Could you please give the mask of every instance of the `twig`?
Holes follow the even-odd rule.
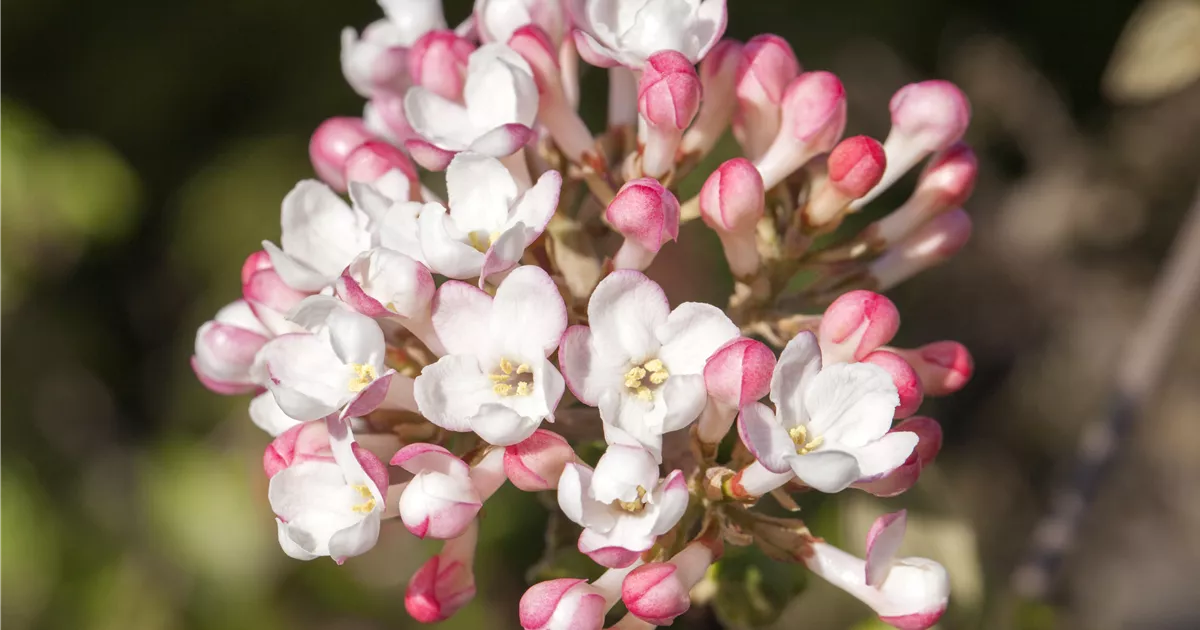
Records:
[[[1118,452],[1117,447],[1159,384],[1168,360],[1200,290],[1200,195],[1199,191],[1182,226],[1150,297],[1148,310],[1131,337],[1115,381],[1114,393],[1106,414],[1083,429],[1072,473],[1054,494],[1049,511],[1033,531],[1031,549],[1012,575],[1012,588],[1018,596],[1033,600],[1045,600],[1064,557],[1070,552],[1080,523],[1095,492]]]

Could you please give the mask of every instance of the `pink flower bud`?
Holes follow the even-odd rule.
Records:
[[[972,378],[974,366],[972,358],[968,350],[960,343],[953,341],[939,341],[914,349],[892,349],[914,367],[926,392],[932,396],[945,396],[960,390]]]
[[[661,128],[681,130],[688,126],[698,111],[701,93],[701,86],[696,70],[684,55],[676,51],[664,50],[651,55],[648,59],[638,84],[639,113],[652,125]]]
[[[278,436],[266,447],[263,457],[263,466],[265,474],[270,479],[285,468],[311,461],[335,462],[326,421],[322,419],[305,422],[294,426]],[[356,444],[351,445],[355,457],[366,473],[382,494],[386,495],[388,487],[388,473],[386,467],[380,459],[372,453]]]
[[[781,123],[780,132],[768,149],[756,163],[763,176],[765,188],[770,189],[814,157],[831,150],[842,136],[846,122],[846,96],[841,82],[832,72],[816,71],[801,74],[788,85],[781,106]]]
[[[266,251],[259,251],[248,257],[242,268],[242,283],[243,297],[255,316],[270,333],[277,335],[295,331],[296,326],[286,319],[286,315],[306,297],[311,294],[290,287],[275,270]]]
[[[858,362],[893,338],[900,326],[900,316],[894,304],[884,296],[867,290],[855,290],[842,295],[827,308],[822,318],[818,332],[819,343],[825,365],[844,362]]]
[[[736,104],[735,82],[742,55],[743,45],[736,40],[726,39],[719,42],[700,63],[698,72],[703,98],[693,125],[685,132],[679,149],[683,155],[702,156],[709,153],[731,121]]]
[[[520,625],[526,630],[599,630],[603,627],[604,617],[608,608],[605,597],[583,579],[562,578],[539,583],[529,588],[521,598],[519,606]]]
[[[961,206],[969,197],[974,188],[978,167],[976,156],[967,144],[959,142],[936,156],[924,170],[912,195],[903,205],[868,228],[868,236],[884,246],[897,242],[917,228],[944,212]]]
[[[405,488],[400,498],[399,507],[401,519],[410,532],[421,538],[449,539],[462,535],[471,524],[482,505],[482,500],[471,479],[470,470],[466,463],[442,447],[430,444],[418,443],[401,448],[391,460],[392,465],[399,466],[415,475]]]
[[[963,136],[970,120],[970,105],[965,95],[953,84],[947,81],[933,80],[906,85],[896,92],[890,102],[892,128],[884,144],[888,167],[883,179],[872,191],[853,204],[855,208],[860,208],[891,186],[926,156],[949,147]]]
[[[643,178],[628,182],[620,189],[606,210],[606,218],[613,227],[625,237],[625,242],[614,258],[614,268],[643,270],[647,267],[664,243],[678,238],[680,206],[675,196],[655,179]]]
[[[590,164],[596,160],[595,144],[591,133],[567,97],[558,58],[558,52],[546,33],[536,25],[530,24],[516,29],[507,44],[529,63],[539,93],[538,108],[538,119],[546,128],[557,145],[571,161],[581,164]]]
[[[698,112],[701,94],[700,80],[690,61],[680,53],[672,50],[665,50],[653,54],[647,60],[638,84],[638,108],[644,127],[644,147],[642,165],[643,172],[650,177],[661,177],[673,168],[683,132],[691,123]]]
[[[750,161],[744,158],[734,158],[724,163],[711,174],[702,188],[699,198],[701,216],[705,223],[717,232],[721,240],[727,260],[735,277],[746,277],[752,275],[758,268],[760,262],[756,239],[756,227],[764,212],[765,202],[763,181],[759,172]]]
[[[420,189],[415,167],[407,155],[391,144],[380,141],[367,141],[357,148],[348,155],[345,164],[345,179],[347,183],[360,182],[371,184],[384,195],[394,200],[405,201],[410,199],[411,192]]]
[[[477,522],[460,536],[447,541],[440,552],[431,558],[415,572],[408,584],[405,596],[405,608],[412,617],[422,623],[434,623],[448,619],[474,598],[476,592],[473,565],[478,535]]]
[[[309,155],[315,171],[319,178],[339,192],[346,192],[346,183],[344,176],[346,159],[352,151],[373,138],[361,119],[352,117],[332,117],[321,123],[313,134],[309,146]]]
[[[968,242],[972,229],[972,223],[968,214],[961,208],[937,217],[906,237],[870,265],[869,271],[880,290],[889,289],[919,273],[951,258]]]
[[[566,464],[575,461],[575,453],[565,438],[553,432],[539,429],[530,437],[519,443],[505,448],[503,461],[504,471],[508,479],[518,488],[524,491],[530,492],[557,489],[558,481]]]
[[[776,362],[776,357],[769,347],[759,341],[742,337],[727,343],[713,354],[706,362],[703,373],[709,398],[734,409],[760,399],[769,392],[771,378]]]
[[[686,612],[690,607],[689,587],[681,582],[676,575],[679,568],[672,564],[660,562],[641,566],[634,570],[623,583],[622,597],[630,613],[645,621],[657,625],[670,625],[676,617]]]
[[[274,268],[266,251],[262,250],[258,250],[247,257],[241,270],[241,280],[244,285],[249,280],[256,271]]]
[[[921,471],[934,461],[942,445],[942,430],[936,420],[922,416],[915,416],[902,421],[888,432],[909,432],[917,435],[919,441],[913,452],[904,464],[880,478],[856,482],[853,487],[883,498],[896,496],[908,490],[918,481]]]
[[[886,157],[881,144],[868,136],[854,136],[839,143],[831,152],[827,160],[828,176],[823,185],[815,193],[805,209],[805,222],[808,226],[819,227],[833,223],[852,201],[868,193],[882,178],[886,165]]]
[[[412,45],[408,57],[409,71],[413,82],[448,100],[457,101],[461,100],[467,72],[468,57],[476,49],[472,43],[449,30],[434,30],[425,34]]]
[[[736,72],[735,93],[737,100],[737,114],[734,123],[734,132],[746,155],[753,159],[765,152],[780,131],[780,106],[789,83],[800,74],[800,65],[790,45],[781,37],[770,34],[763,34],[750,39],[742,49],[741,59]]]
[[[256,361],[259,351],[267,342],[271,335],[256,318],[246,302],[239,300],[221,309],[213,320],[206,322],[198,328],[191,364],[193,370],[203,385],[216,393],[229,395],[249,392],[259,387],[265,378],[256,373]]]
[[[910,416],[917,411],[923,401],[924,393],[921,383],[915,370],[909,363],[895,353],[885,350],[876,350],[863,358],[861,362],[873,364],[883,368],[890,374],[898,392],[900,403],[895,409],[894,418],[901,419]]]

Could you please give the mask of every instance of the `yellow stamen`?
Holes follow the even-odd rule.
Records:
[[[355,393],[363,391],[378,375],[374,366],[367,364],[351,364],[350,366],[356,375],[348,382],[348,388],[350,392]]]
[[[824,440],[823,436],[817,436],[810,440],[808,435],[808,431],[806,427],[801,425],[790,429],[788,433],[796,447],[796,451],[798,455],[802,455],[810,453],[818,448],[823,444]]]
[[[532,388],[529,382],[518,382],[516,390],[516,395],[521,396],[529,396],[532,392]]]
[[[355,505],[351,508],[355,513],[368,514],[373,512],[377,504],[368,486],[364,484],[355,484],[350,487],[355,490],[366,500],[363,502]]]
[[[633,513],[639,512],[645,508],[645,497],[647,493],[646,489],[642,486],[638,485],[636,489],[637,491],[637,497],[635,500],[626,502],[618,500],[616,503],[620,508],[628,512]]]
[[[628,370],[624,376],[624,385],[633,391],[637,398],[646,401],[652,401],[655,389],[668,381],[669,375],[662,361],[658,359],[651,359],[640,365],[636,365]],[[645,379],[649,381],[648,385],[644,383]]]
[[[532,373],[531,367],[527,364],[521,364],[517,367],[516,372],[518,374],[523,374]]]
[[[642,386],[637,389],[635,393],[638,399],[648,402],[652,402],[654,397],[652,391],[648,387]]]
[[[503,357],[499,361],[497,371],[489,374],[488,378],[494,383],[493,388],[494,393],[503,397],[515,395],[520,396],[527,396],[533,394],[533,379],[532,368],[527,364],[514,365],[512,361]]]
[[[500,396],[507,396],[511,395],[513,387],[506,383],[496,383],[493,387],[493,392]]]

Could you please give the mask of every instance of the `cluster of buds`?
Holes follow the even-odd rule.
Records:
[[[250,394],[249,417],[273,438],[263,458],[282,548],[292,558],[346,560],[375,546],[383,519],[398,518],[414,536],[446,541],[409,581],[406,608],[420,622],[443,621],[472,599],[481,506],[507,481],[526,492],[554,492],[563,516],[578,526],[578,550],[609,571],[596,580],[562,579],[532,585],[520,604],[525,629],[599,629],[618,600],[630,611],[615,628],[665,626],[690,607],[690,594],[729,545],[758,545],[775,558],[801,563],[861,600],[898,628],[929,628],[947,607],[948,581],[940,564],[920,558],[895,559],[906,522],[901,511],[875,523],[863,561],[825,543],[798,520],[768,517],[754,507],[767,493],[786,503],[790,492],[859,490],[889,498],[911,488],[942,445],[939,424],[916,413],[924,397],[952,394],[971,378],[971,357],[960,344],[945,340],[914,349],[890,347],[900,314],[880,292],[951,256],[969,237],[970,220],[960,207],[972,190],[976,160],[961,139],[970,115],[965,96],[951,84],[932,80],[901,87],[891,101],[892,130],[883,143],[864,136],[843,139],[847,99],[840,80],[828,71],[803,71],[787,41],[766,34],[742,43],[725,38],[726,0],[477,0],[472,17],[450,31],[438,0],[379,0],[387,16],[363,30],[343,32],[342,66],[350,86],[368,100],[362,117],[334,117],[319,125],[309,147],[318,180],[302,180],[282,201],[280,244],[267,241],[242,267],[243,295],[199,328],[192,365],[202,384],[221,395]],[[699,218],[718,234],[736,283],[728,304],[671,303],[662,287],[643,273],[685,222]],[[840,224],[923,161],[928,163],[908,201],[857,234],[834,233]],[[578,116],[581,61],[609,73],[608,129],[596,136]],[[713,170],[697,195],[680,203],[677,186],[730,128],[743,152]],[[598,460],[584,461],[563,434],[606,443]],[[828,305],[819,316],[795,313],[803,305]]]

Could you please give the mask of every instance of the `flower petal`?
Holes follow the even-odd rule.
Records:
[[[657,509],[657,514],[651,534],[657,536],[665,534],[679,522],[688,507],[690,497],[685,479],[681,471],[675,470],[670,473],[655,493],[654,502]]]
[[[809,416],[804,404],[804,393],[812,380],[821,369],[821,354],[816,336],[812,332],[804,331],[799,334],[788,343],[781,354],[772,377],[769,397],[776,407],[778,417],[786,429],[808,424]]]
[[[249,414],[254,424],[272,436],[277,436],[296,426],[304,423],[287,415],[278,405],[273,394],[269,392],[265,392],[253,398],[249,406]]]
[[[742,407],[737,422],[739,436],[747,448],[766,469],[773,473],[782,474],[791,470],[789,460],[795,456],[796,448],[795,444],[769,408],[761,403],[756,402]]]
[[[469,284],[455,281],[447,281],[437,290],[432,305],[432,326],[448,353],[475,356],[487,355],[491,346],[489,335],[493,298],[483,291]]]
[[[347,558],[361,555],[371,550],[377,543],[380,531],[381,520],[377,511],[363,518],[356,524],[338,531],[332,536],[329,542],[329,552],[331,557],[340,564]]]
[[[269,241],[263,241],[262,245],[269,256],[274,269],[288,286],[294,289],[302,291],[318,291],[328,285],[327,278],[306,264],[289,255],[277,246]]]
[[[661,429],[664,434],[682,429],[690,425],[702,412],[707,401],[707,396],[703,376],[699,374],[672,374],[662,387],[661,394],[666,409],[666,413]]]
[[[559,480],[557,497],[560,508],[569,519],[582,526],[606,531],[613,526],[613,518],[606,506],[596,501],[589,493],[593,477],[593,471],[585,465],[577,463],[567,463]]]
[[[594,346],[619,362],[650,359],[659,349],[660,345],[655,333],[667,320],[670,313],[669,302],[661,287],[640,272],[631,270],[619,270],[613,272],[601,281],[593,292],[588,305],[588,312]]]
[[[443,206],[427,204],[422,210],[418,220],[419,231],[424,258],[432,270],[448,277],[458,279],[472,278],[479,275],[483,260],[483,253],[458,238],[466,238],[466,234],[460,231]]]
[[[727,342],[741,334],[738,328],[719,308],[709,304],[689,302],[680,305],[672,311],[664,323],[655,330],[655,334],[662,346],[659,356],[671,374],[701,374],[708,358]]]
[[[501,231],[507,222],[510,205],[516,200],[519,194],[518,186],[509,171],[495,158],[473,153],[460,153],[450,164],[446,172],[446,178],[450,215],[459,229],[466,233],[479,231],[490,234]]]
[[[492,392],[492,384],[481,370],[477,359],[469,355],[452,354],[443,357],[433,364],[425,367],[414,383],[414,396],[421,414],[434,424],[450,431],[466,432],[472,430],[472,418],[478,414],[482,405],[494,402],[495,396]]]
[[[312,420],[321,418],[340,409],[353,395],[348,386],[352,377],[352,371],[340,361],[330,346],[314,335],[301,333],[281,336],[267,344],[262,350],[264,363],[270,377],[268,386],[280,407],[287,415],[300,420]]]
[[[576,398],[586,404],[594,407],[599,405],[600,398],[603,393],[623,386],[622,376],[627,359],[604,354],[596,351],[597,347],[593,342],[592,330],[588,326],[576,325],[566,329],[559,346],[559,365],[568,387]]]
[[[859,478],[860,474],[855,457],[845,452],[829,450],[823,450],[803,455],[796,455],[789,458],[790,466],[799,479],[809,486],[821,492],[834,493],[842,491]]]
[[[411,88],[404,96],[404,110],[408,122],[416,133],[430,143],[440,148],[455,151],[465,150],[475,136],[475,127],[471,122],[466,109],[462,105],[444,98],[425,88],[418,86]]]
[[[554,352],[567,327],[567,313],[564,301],[555,283],[542,268],[531,265],[515,268],[498,287],[492,305],[490,323],[490,333],[496,348],[502,353],[512,352],[534,345],[547,356]]]
[[[879,439],[850,451],[858,461],[861,476],[866,479],[874,479],[886,475],[904,464],[912,454],[918,443],[919,439],[915,433],[901,431],[888,433]]]
[[[525,417],[508,407],[499,403],[491,402],[482,405],[477,413],[469,419],[471,429],[488,443],[499,446],[505,446],[515,444],[531,436],[542,423],[542,417]]]
[[[869,586],[879,586],[883,584],[893,563],[904,537],[906,526],[906,510],[884,515],[875,520],[867,536],[865,578]]]
[[[325,278],[327,284],[335,278],[357,254],[369,247],[369,236],[350,206],[326,185],[315,180],[305,180],[298,183],[283,200],[281,215],[282,234],[281,243],[284,252],[305,264]],[[308,287],[294,287],[302,289],[313,290]]]
[[[657,486],[659,477],[659,468],[654,456],[644,448],[617,444],[610,445],[597,463],[592,479],[591,490],[596,500],[602,503],[611,503],[615,501],[631,502],[639,499],[639,487],[642,495],[653,490]]]
[[[494,128],[482,134],[471,143],[467,150],[471,153],[497,158],[512,155],[528,144],[535,134],[530,127],[516,123],[509,123]]]
[[[528,244],[536,238],[536,234],[522,223],[518,223],[499,234],[491,244],[485,253],[479,273],[479,286],[482,288],[489,277],[495,274],[503,272],[512,268],[521,260]]]
[[[821,370],[804,389],[804,406],[810,415],[809,429],[811,434],[824,437],[825,441],[852,448],[861,447],[883,436],[890,427],[899,398],[895,385],[887,371],[873,364],[857,363],[848,364],[842,363],[829,366]]]

